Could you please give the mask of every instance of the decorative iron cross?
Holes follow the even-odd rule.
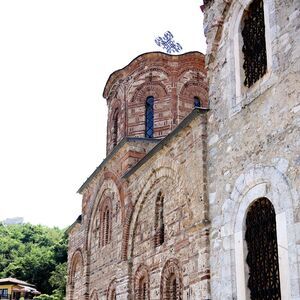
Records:
[[[165,32],[163,37],[159,37],[155,39],[155,43],[159,46],[166,50],[167,54],[168,53],[180,52],[182,50],[182,46],[178,43],[177,43],[173,40],[173,36],[171,32],[170,31],[166,31],[168,32]]]

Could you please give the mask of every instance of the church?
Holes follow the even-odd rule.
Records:
[[[77,191],[82,195],[82,213],[69,229],[67,300],[74,300],[151,300],[162,300],[300,299],[300,6],[299,0],[205,0],[201,8],[204,14],[204,31],[207,43],[207,53],[193,52],[176,55],[154,52],[141,54],[123,68],[112,73],[108,79],[103,94],[108,104],[106,157]]]

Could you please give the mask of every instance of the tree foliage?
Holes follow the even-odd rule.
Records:
[[[40,225],[23,224],[21,225],[4,225],[0,224],[0,278],[12,277],[35,284],[38,290],[46,294],[53,294],[53,299],[63,299],[65,292],[66,271],[67,251],[67,236],[64,230],[55,227],[50,228]]]

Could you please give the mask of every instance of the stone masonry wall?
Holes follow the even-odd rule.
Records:
[[[179,266],[183,289],[182,299],[208,299],[210,294],[209,285],[208,232],[206,194],[206,188],[204,178],[205,169],[204,160],[206,153],[205,145],[206,129],[206,117],[204,113],[195,119],[184,129],[160,150],[156,153],[135,172],[129,177],[128,188],[132,197],[133,209],[129,231],[127,256],[131,264],[131,292],[142,265],[148,270],[150,290],[150,299],[161,299],[163,285],[162,282],[164,274],[163,268],[170,261],[175,260]],[[163,245],[155,246],[154,242],[155,232],[155,204],[159,191],[164,195],[164,207],[165,239]]]
[[[299,282],[300,256],[300,141],[300,20],[299,1],[265,0],[265,11],[268,63],[268,73],[248,91],[239,87],[238,77],[241,70],[237,69],[237,61],[243,59],[239,51],[238,35],[239,17],[251,1],[226,1],[214,0],[204,7],[205,17],[205,30],[208,46],[208,51],[206,60],[208,69],[210,110],[208,117],[208,172],[210,215],[211,225],[210,240],[211,250],[210,255],[212,299],[245,299],[249,292],[247,285],[246,249],[244,239],[245,228],[244,221],[248,206],[257,198],[266,197],[273,203],[276,212],[277,232],[282,299],[300,299]]]

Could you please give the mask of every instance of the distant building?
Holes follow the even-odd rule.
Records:
[[[24,218],[22,217],[16,217],[12,218],[8,218],[1,222],[5,225],[9,225],[22,224],[24,223]]]
[[[35,285],[13,278],[2,278],[4,279],[0,279],[0,299],[18,300],[23,296],[25,300],[29,299],[33,299],[33,297],[41,294],[40,292],[36,290]]]

